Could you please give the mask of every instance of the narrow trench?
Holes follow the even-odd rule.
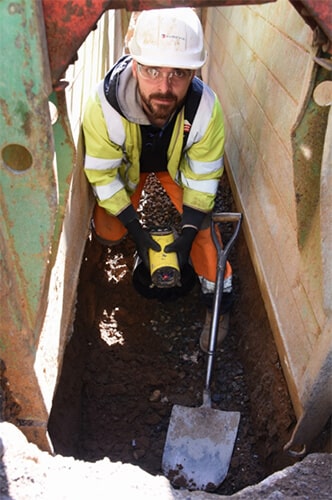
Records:
[[[199,335],[204,321],[205,311],[199,300],[198,284],[186,295],[166,302],[142,297],[132,286],[133,246],[129,238],[113,248],[103,247],[91,235],[87,242],[79,279],[76,316],[72,336],[66,348],[60,381],[54,399],[49,424],[49,433],[57,453],[92,462],[109,456],[110,460],[134,464],[153,475],[161,474],[161,462],[171,410],[174,404],[192,407],[201,406],[206,372],[206,356],[199,350]],[[231,315],[230,332],[215,360],[212,377],[211,391],[214,408],[226,411],[239,411],[241,416],[237,437],[227,477],[215,493],[229,495],[261,480],[273,472],[293,463],[294,459],[284,454],[283,447],[289,439],[295,423],[295,419],[267,317],[243,235],[241,231],[230,256],[234,276],[233,281],[235,300]],[[147,224],[155,217],[154,223],[167,222],[178,223],[177,216],[157,180],[151,175],[142,196],[141,215]],[[233,197],[225,174],[217,202],[217,211],[234,211]]]

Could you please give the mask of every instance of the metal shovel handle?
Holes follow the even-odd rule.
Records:
[[[205,398],[209,391],[216,343],[220,310],[223,292],[224,277],[226,264],[229,253],[238,235],[242,220],[242,213],[234,213],[227,212],[223,213],[212,213],[211,225],[212,237],[217,250],[217,274],[213,304],[213,310],[210,328],[207,368],[205,390]],[[236,223],[236,225],[232,235],[224,247],[218,237],[216,230],[216,224],[221,223],[226,223],[231,222]]]

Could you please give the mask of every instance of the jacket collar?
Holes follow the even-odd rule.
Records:
[[[132,58],[129,56],[124,56],[118,61],[108,73],[104,80],[104,90],[107,101],[125,118],[129,121],[141,125],[150,125],[150,123],[142,108],[140,96],[138,90],[137,82],[132,73]]]

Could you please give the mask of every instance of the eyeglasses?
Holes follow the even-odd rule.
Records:
[[[163,71],[159,68],[140,65],[142,64],[137,63],[138,69],[140,74],[143,79],[156,82],[160,82],[165,76],[169,80],[174,83],[179,83],[184,82],[189,79],[192,75],[192,70],[180,69],[173,69],[172,71],[168,72]]]

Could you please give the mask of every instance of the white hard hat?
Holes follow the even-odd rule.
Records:
[[[169,67],[191,69],[198,69],[206,62],[206,52],[204,48],[202,24],[193,9],[189,8],[180,8],[160,9],[144,11],[139,15],[133,37],[129,43],[129,49],[133,58],[140,63],[148,66]]]

